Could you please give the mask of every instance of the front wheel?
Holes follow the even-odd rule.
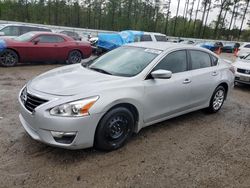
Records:
[[[215,90],[210,101],[210,105],[207,110],[211,113],[215,113],[218,112],[221,108],[224,102],[226,95],[226,91],[224,87],[222,86],[218,86]]]
[[[67,63],[72,64],[80,63],[82,59],[82,55],[80,51],[76,50],[74,50],[70,52],[67,60]]]
[[[11,67],[16,65],[18,63],[19,59],[17,53],[15,51],[8,49],[4,50],[1,54],[0,52],[0,65],[7,67]]]
[[[134,117],[132,113],[126,108],[122,107],[118,107],[118,108],[113,109],[106,114],[101,120],[97,128],[95,136],[95,147],[98,149],[102,150],[111,151],[119,148],[122,147],[131,136],[132,135],[135,123]]]

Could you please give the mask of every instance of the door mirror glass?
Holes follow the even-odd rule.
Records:
[[[4,32],[0,32],[0,36],[4,36],[6,34]]]
[[[160,70],[156,70],[151,73],[151,76],[155,79],[168,79],[172,77],[172,72],[171,71],[159,69]]]
[[[33,41],[34,45],[38,44],[40,41],[40,39],[36,38],[38,39],[34,39]]]

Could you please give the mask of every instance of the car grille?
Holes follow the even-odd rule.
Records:
[[[250,70],[242,69],[238,68],[237,71],[237,72],[245,74],[249,74],[250,76]]]
[[[36,96],[30,94],[25,91],[26,90],[25,88],[22,92],[21,96],[21,100],[23,103],[26,109],[31,112],[34,112],[35,108],[45,103],[46,102],[48,102],[48,100],[42,99]]]

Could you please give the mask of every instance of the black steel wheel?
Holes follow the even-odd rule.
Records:
[[[74,50],[70,52],[67,60],[67,63],[72,64],[80,63],[82,59],[82,55],[80,51],[76,50]]]
[[[97,149],[109,151],[117,149],[123,146],[126,142],[131,136],[132,135],[135,123],[134,117],[132,113],[126,108],[122,107],[118,107],[118,108],[113,109],[106,114],[101,120],[97,128],[95,136],[95,146]]]
[[[19,58],[16,52],[12,50],[8,49],[4,50],[4,51],[0,53],[0,63],[2,66],[9,67],[15,66],[18,63],[19,59]]]

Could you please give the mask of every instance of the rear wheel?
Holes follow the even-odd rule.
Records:
[[[210,107],[209,105],[208,110],[210,113],[214,113],[218,112],[221,108],[224,102],[226,95],[226,91],[224,87],[222,86],[218,86],[215,90],[210,101]]]
[[[67,60],[67,63],[72,64],[80,63],[82,59],[82,55],[80,51],[76,50],[74,50],[70,52]]]
[[[9,67],[14,66],[18,63],[19,59],[17,53],[15,51],[8,49],[4,50],[1,54],[0,52],[0,63],[2,66]]]
[[[134,128],[135,122],[133,114],[126,108],[122,107],[118,107],[108,112],[101,120],[97,128],[95,136],[95,146],[97,149],[109,151],[117,149],[123,146],[126,142],[131,136]]]

